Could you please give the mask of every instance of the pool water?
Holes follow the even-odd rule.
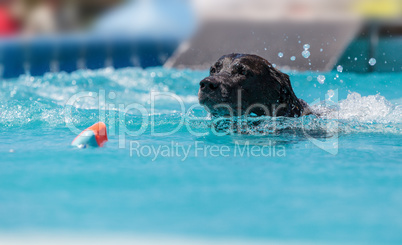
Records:
[[[207,75],[207,71],[173,70],[157,67],[148,69],[130,68],[117,70],[107,69],[94,71],[84,70],[71,73],[46,74],[42,77],[25,76],[0,82],[0,232],[38,231],[43,232],[57,231],[144,234],[152,236],[156,234],[217,238],[238,238],[249,240],[349,243],[402,244],[402,106],[401,87],[402,74],[396,73],[355,74],[351,73],[303,73],[289,72],[296,95],[309,103],[325,116],[275,120],[264,117],[261,124],[247,129],[247,134],[215,135],[212,119],[197,104],[198,82]],[[100,120],[107,124],[109,140],[104,148],[79,149],[69,145],[78,133]]]

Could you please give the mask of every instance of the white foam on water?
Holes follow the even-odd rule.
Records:
[[[360,122],[371,123],[402,123],[402,107],[394,105],[382,96],[378,94],[377,95],[361,96],[359,93],[353,92],[348,95],[346,99],[339,102],[337,110],[327,110],[326,112],[322,111],[324,116],[328,118],[346,120],[355,120]]]

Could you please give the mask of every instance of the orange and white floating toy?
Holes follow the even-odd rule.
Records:
[[[83,131],[72,141],[71,145],[76,146],[79,148],[96,147],[102,147],[105,143],[107,140],[108,142],[106,126],[103,122],[98,122]]]

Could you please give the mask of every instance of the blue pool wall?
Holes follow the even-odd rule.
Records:
[[[401,57],[402,53],[402,37],[381,37],[373,48],[370,38],[364,37],[360,37],[352,41],[338,61],[334,69],[336,69],[337,65],[341,65],[344,72],[357,72],[361,73],[370,72],[402,72],[402,61]],[[368,61],[372,58],[376,59],[375,65],[370,65]]]
[[[134,38],[103,38],[95,37],[91,38],[75,37],[65,37],[61,38],[37,38],[28,40],[19,38],[0,41],[0,78],[7,78],[18,77],[19,75],[28,73],[33,76],[40,76],[47,72],[57,72],[61,71],[70,72],[83,68],[96,69],[107,67],[121,68],[134,66],[146,68],[146,67],[163,65],[168,58],[173,54],[179,43],[177,40],[170,39]]]

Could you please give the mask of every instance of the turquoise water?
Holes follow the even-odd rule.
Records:
[[[70,74],[47,74],[42,77],[23,76],[17,79],[2,81],[0,93],[0,232],[27,231],[57,231],[143,234],[147,235],[162,234],[217,238],[232,238],[315,242],[393,244],[402,244],[402,139],[401,74],[292,73],[291,78],[295,93],[323,113],[324,118],[283,119],[276,129],[288,129],[279,134],[272,125],[276,122],[266,117],[263,123],[249,129],[247,134],[218,136],[212,134],[211,121],[202,108],[188,109],[197,103],[198,82],[207,75],[207,71],[182,71],[159,68],[141,69],[129,68],[119,70],[80,71]],[[82,131],[101,119],[107,123],[110,140],[103,149],[79,149],[69,145],[77,134],[71,131],[72,125]],[[151,91],[165,92],[166,96],[157,98],[153,112],[149,108]],[[239,148],[257,146],[257,154],[240,154]],[[143,106],[147,112],[143,117],[139,110],[123,110],[133,104]],[[203,149],[214,146],[227,151],[220,155],[213,151],[196,149],[196,144]],[[170,149],[164,156],[148,153],[159,147]],[[71,104],[70,98],[80,92],[87,96]],[[139,157],[129,146],[143,147]],[[164,136],[154,134],[168,132],[177,128],[177,132]],[[185,109],[182,113],[180,104],[172,94],[180,98]],[[318,82],[317,75],[325,75],[324,84]],[[258,156],[258,151],[266,145],[264,156]],[[180,149],[190,148],[186,159]],[[145,132],[135,134],[143,125]],[[194,135],[189,129],[206,135]],[[323,145],[313,139],[329,143]]]

